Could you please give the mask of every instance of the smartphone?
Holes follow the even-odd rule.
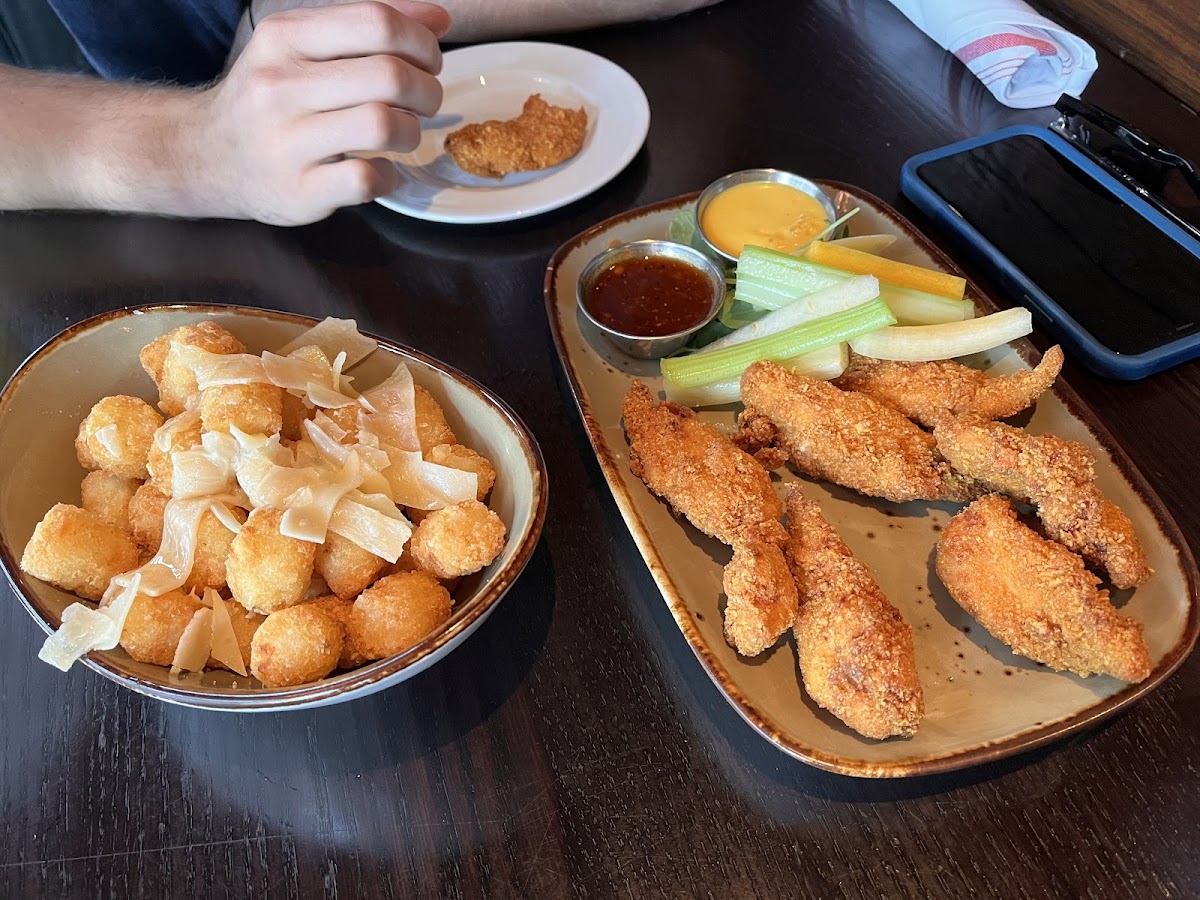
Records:
[[[1200,355],[1200,241],[1154,208],[1055,132],[1030,126],[1016,126],[912,157],[903,165],[901,191],[982,264],[1016,300],[1029,307],[1042,325],[1092,370],[1107,377],[1134,381]]]

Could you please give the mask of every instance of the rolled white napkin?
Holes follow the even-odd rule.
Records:
[[[999,101],[1013,108],[1032,108],[1052,105],[1063,92],[1078,97],[1097,68],[1095,52],[1087,42],[1040,15],[1021,0],[889,0],[926,34],[965,63]]]

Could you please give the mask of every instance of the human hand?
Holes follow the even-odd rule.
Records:
[[[417,116],[432,116],[441,105],[442,87],[436,76],[442,66],[438,38],[449,28],[449,16],[441,7],[412,0],[336,0],[327,6],[282,11],[259,22],[247,47],[221,82],[199,95],[199,116],[181,127],[193,129],[197,187],[212,193],[204,199],[214,215],[254,219],[273,224],[296,225],[323,219],[338,207],[366,202],[396,189],[400,176],[393,163],[384,159],[345,158],[351,151],[407,151],[415,148],[421,136]]]

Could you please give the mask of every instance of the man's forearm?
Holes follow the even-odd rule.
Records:
[[[173,88],[123,86],[83,77],[45,74],[0,66],[0,199],[0,209],[63,208],[96,208],[135,212],[154,212],[186,216],[203,214],[201,159],[193,152],[186,125],[197,104],[197,92]]]

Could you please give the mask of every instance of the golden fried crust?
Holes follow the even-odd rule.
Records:
[[[338,662],[337,668],[347,670],[357,668],[367,662],[368,658],[354,643],[350,638],[346,629],[353,606],[353,601],[330,595],[317,598],[308,602],[308,604],[317,607],[342,625],[344,640]]]
[[[324,543],[318,547],[315,560],[315,568],[330,589],[337,597],[350,600],[372,583],[387,566],[387,561],[373,554],[346,538],[329,531]]]
[[[797,607],[796,587],[779,544],[763,544],[736,546],[732,558],[723,571],[723,586],[727,599],[724,621],[724,631],[727,643],[743,655],[754,656],[770,647],[794,623]]]
[[[122,478],[146,479],[147,475],[147,457],[156,431],[163,423],[162,417],[140,398],[124,395],[104,397],[93,407],[80,427],[75,443],[78,460],[86,469],[100,468]]]
[[[236,535],[221,522],[211,510],[206,510],[199,519],[196,546],[192,568],[185,583],[187,589],[201,592],[207,587],[219,590],[227,585],[226,563]],[[240,523],[247,519],[246,512],[236,507],[229,507],[230,512]]]
[[[849,368],[833,383],[842,389],[864,393],[928,427],[957,416],[969,416],[987,420],[1007,418],[1027,408],[1054,382],[1064,362],[1061,347],[1055,346],[1048,350],[1034,369],[1000,377],[990,377],[980,371],[954,361],[920,362],[885,361],[852,354]]]
[[[250,672],[268,687],[281,687],[301,684],[321,679],[334,670],[339,660],[344,639],[343,625],[325,611],[310,603],[273,611],[258,628],[251,641]]]
[[[630,442],[630,468],[654,493],[668,501],[676,512],[685,516],[696,528],[730,545],[782,544],[786,537],[782,524],[782,505],[772,486],[769,474],[749,455],[735,447],[727,436],[695,416],[692,410],[669,403],[656,404],[645,384],[634,380],[621,406],[625,429]]]
[[[356,598],[346,622],[347,635],[357,649],[371,659],[384,658],[403,652],[416,644],[449,618],[452,604],[448,591],[428,572],[395,573],[380,580]]]
[[[1148,677],[1152,666],[1140,623],[1112,608],[1107,591],[1098,589],[1099,580],[1086,569],[1081,558],[1058,543],[1044,539],[1020,523],[1008,500],[995,493],[966,507],[948,523],[937,545],[936,571],[954,599],[994,636],[1008,644],[1014,652],[1059,670],[1069,670],[1080,675],[1107,674],[1133,683]]]
[[[194,372],[171,351],[176,346],[194,346],[212,353],[227,354],[246,352],[246,346],[226,329],[209,320],[191,325],[182,326],[169,332],[144,347],[139,356],[142,366],[158,385],[160,396],[159,408],[169,416],[178,415],[198,398],[199,393]]]
[[[102,519],[127,531],[131,529],[128,513],[129,502],[141,484],[138,480],[116,476],[102,470],[97,470],[89,473],[81,483],[81,502],[83,508],[95,513]]]
[[[924,712],[923,692],[916,669],[912,628],[888,600],[869,573],[823,517],[818,506],[793,485],[787,499],[788,536],[787,557],[799,590],[800,605],[794,628],[800,667],[805,686],[812,699],[861,735],[877,739],[915,734]]]
[[[165,666],[171,665],[180,639],[184,631],[202,604],[193,596],[176,589],[155,598],[140,592],[135,596],[122,630],[120,644],[133,659],[140,662]]]
[[[132,536],[139,546],[151,553],[156,553],[160,547],[164,528],[164,513],[169,497],[147,482],[138,487],[129,503],[127,510]]]
[[[215,385],[202,391],[199,409],[204,431],[229,432],[232,426],[248,434],[272,435],[278,433],[283,427],[282,408],[284,390],[273,384],[253,383],[242,384]]]
[[[468,500],[456,505],[429,512],[414,531],[409,544],[413,559],[419,568],[441,579],[450,579],[474,573],[492,562],[503,550],[506,534],[504,523],[495,512],[476,500]]]
[[[444,411],[434,397],[424,388],[419,385],[414,385],[414,412],[416,429],[422,454],[428,454],[436,445],[457,443],[457,439],[446,418]],[[339,423],[350,432],[356,428]]]
[[[86,599],[99,600],[107,588],[112,577],[136,568],[139,562],[138,549],[132,538],[124,529],[103,520],[93,512],[61,503],[50,509],[36,527],[23,553],[19,567],[26,573]]]
[[[467,125],[445,137],[445,148],[458,166],[467,172],[484,178],[500,178],[514,172],[545,169],[563,162],[578,153],[582,147],[587,125],[587,112],[582,108],[574,110],[548,104],[537,93],[526,98],[521,115],[512,120],[492,120]]]
[[[766,427],[756,420],[765,417],[777,431],[777,441],[796,468],[805,473],[867,494],[898,502],[940,499],[947,495],[946,477],[949,469],[937,454],[933,438],[897,411],[865,395],[842,391],[830,384],[796,374],[771,361],[759,361],[748,368],[741,378],[742,398],[746,407],[741,420],[743,429],[762,435]]]
[[[281,535],[279,530],[283,514],[281,510],[260,507],[251,512],[246,522],[233,540],[226,564],[228,586],[235,599],[249,610],[268,616],[278,610],[298,604],[302,601],[312,576],[317,544]]]
[[[1101,494],[1095,483],[1094,460],[1084,445],[1050,435],[1036,436],[1004,424],[955,421],[942,424],[934,430],[939,449],[958,471],[1016,499],[1033,503],[1048,535],[1083,556],[1088,563],[1105,571],[1114,587],[1129,588],[1145,583],[1152,573],[1129,518],[1118,507]]]
[[[166,421],[156,433],[148,452],[147,465],[149,480],[159,491],[168,496],[172,495],[173,463],[172,454],[176,451],[185,451],[201,445],[203,427],[200,418],[194,415],[189,421],[176,417]]]

